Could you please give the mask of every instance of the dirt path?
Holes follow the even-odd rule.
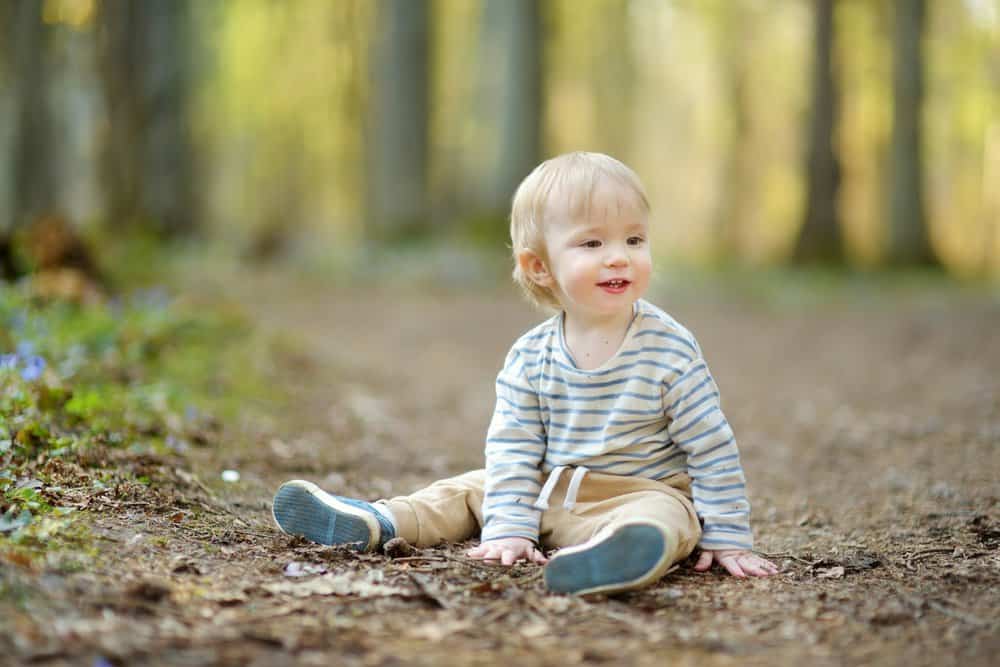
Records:
[[[45,664],[105,658],[118,663],[437,665],[691,664],[988,665],[1000,649],[1000,304],[970,297],[787,309],[713,301],[708,305],[654,296],[697,334],[723,391],[724,407],[737,433],[748,477],[758,548],[783,566],[780,577],[742,582],[719,573],[699,575],[684,566],[647,591],[616,598],[585,600],[545,594],[536,567],[494,568],[462,560],[460,547],[430,549],[400,560],[319,548],[276,534],[270,523],[269,500],[278,483],[303,476],[344,494],[374,497],[405,493],[435,479],[481,465],[483,433],[492,407],[492,380],[511,340],[539,317],[510,294],[429,294],[337,290],[273,277],[214,289],[243,304],[260,326],[285,333],[282,376],[295,400],[281,410],[249,405],[242,423],[226,425],[230,451],[199,450],[194,462],[195,478],[176,472],[181,501],[171,507],[117,506],[92,516],[104,549],[100,570],[53,574],[43,583],[52,617],[25,613],[9,643],[13,655]],[[217,481],[223,468],[241,472],[238,484]]]

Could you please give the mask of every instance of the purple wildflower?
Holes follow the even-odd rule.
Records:
[[[45,361],[41,356],[33,355],[24,359],[23,367],[20,374],[23,380],[31,382],[40,378],[46,366]]]

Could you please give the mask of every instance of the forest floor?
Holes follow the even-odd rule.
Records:
[[[786,302],[713,293],[699,299],[662,287],[650,296],[696,333],[723,392],[723,406],[737,434],[749,483],[757,548],[782,567],[779,576],[739,581],[718,570],[699,575],[686,562],[648,590],[620,596],[578,598],[545,593],[537,566],[522,564],[509,569],[466,560],[463,545],[441,546],[394,558],[311,545],[276,531],[269,511],[273,492],[283,480],[306,477],[337,493],[373,499],[410,492],[436,479],[480,467],[496,372],[511,341],[540,318],[509,289],[488,292],[340,287],[273,274],[188,284],[206,300],[238,304],[257,328],[284,341],[273,377],[285,400],[246,405],[241,417],[223,425],[217,442],[174,457],[131,459],[126,452],[104,454],[147,473],[153,483],[118,497],[105,493],[80,514],[99,553],[82,568],[39,565],[11,555],[0,563],[4,590],[0,663],[60,664],[571,665],[577,664],[652,665],[991,665],[1000,651],[1000,299],[981,292],[888,290],[863,298],[849,290]],[[66,464],[64,487],[87,470]],[[222,470],[238,471],[239,482],[222,481]]]

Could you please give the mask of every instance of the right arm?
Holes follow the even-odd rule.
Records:
[[[516,552],[517,558],[524,557],[541,562],[545,560],[535,547],[538,541],[541,511],[533,506],[542,485],[541,465],[546,450],[546,438],[537,391],[527,377],[520,353],[513,349],[496,381],[497,401],[486,439],[486,480],[483,510],[482,545],[469,553],[473,557],[498,558],[506,564],[510,556],[504,552]]]

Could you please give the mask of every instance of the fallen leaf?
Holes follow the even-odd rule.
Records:
[[[541,620],[536,622],[530,623],[521,627],[519,631],[522,636],[529,639],[541,637],[550,634],[550,626]]]
[[[817,578],[836,579],[844,578],[845,568],[842,566],[837,566],[829,568],[817,570]]]
[[[203,599],[215,602],[223,606],[233,606],[243,604],[248,600],[248,596],[243,591],[213,591],[203,595]]]
[[[171,561],[170,570],[172,574],[202,574],[202,571],[197,562],[184,556],[180,556]]]
[[[292,561],[287,564],[283,571],[284,575],[290,577],[302,577],[317,574],[322,574],[327,572],[327,568],[319,564]]]
[[[26,569],[32,569],[32,559],[26,554],[13,551],[8,551],[0,554],[0,559]]]
[[[541,600],[542,606],[558,614],[564,613],[569,610],[573,603],[572,599],[568,597],[546,597]]]
[[[340,596],[355,595],[362,597],[381,597],[399,595],[413,595],[412,589],[382,583],[383,574],[379,571],[369,571],[363,574],[350,573],[336,574],[330,573],[304,581],[284,581],[264,584],[263,589],[273,594],[288,594],[298,597],[336,595]]]
[[[474,627],[472,621],[461,621],[435,622],[422,624],[414,627],[408,631],[408,635],[413,638],[426,640],[435,642],[440,641],[454,634]]]

